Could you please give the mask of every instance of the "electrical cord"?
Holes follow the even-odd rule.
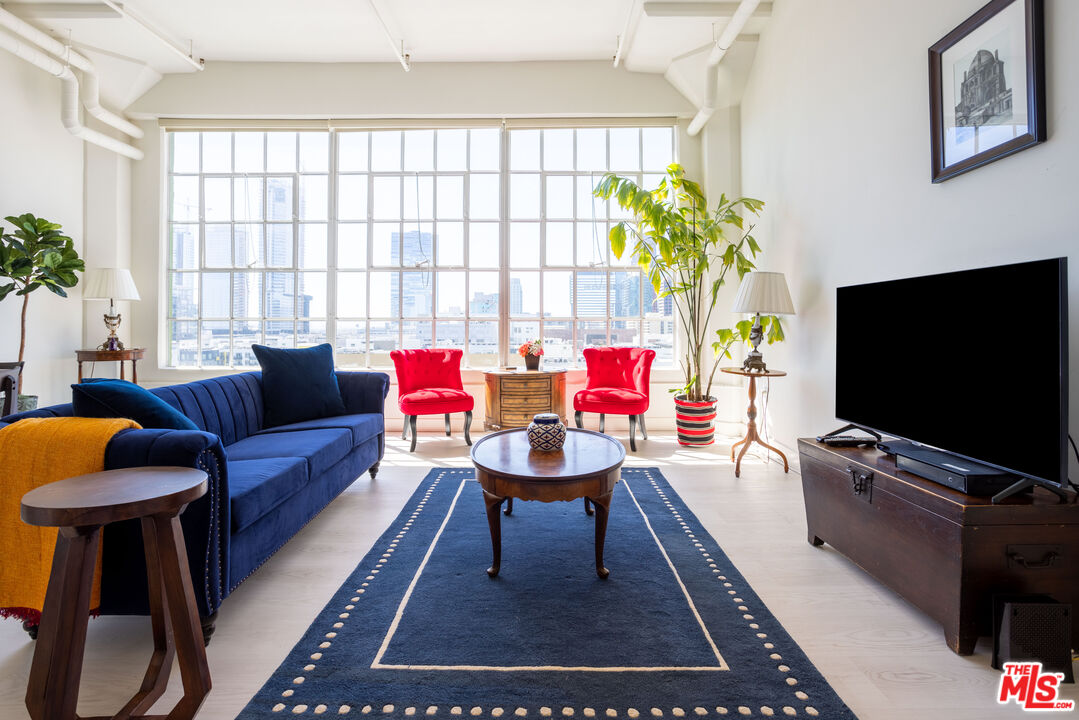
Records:
[[[1069,433],[1068,438],[1071,445],[1076,458],[1077,462],[1079,462],[1079,448],[1077,446],[1075,441]],[[1075,491],[1079,492],[1079,485],[1069,479],[1068,478],[1068,483]]]

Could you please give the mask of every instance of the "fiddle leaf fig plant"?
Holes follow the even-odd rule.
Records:
[[[40,287],[45,287],[56,295],[67,297],[66,288],[74,287],[78,282],[77,272],[85,271],[85,264],[74,248],[73,240],[62,233],[62,225],[28,214],[4,218],[15,227],[14,233],[0,233],[0,302],[10,294],[22,297],[18,361],[23,361],[26,341],[26,320],[29,295]]]

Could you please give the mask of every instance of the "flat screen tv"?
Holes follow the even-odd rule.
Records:
[[[1067,484],[1068,378],[1067,258],[1059,258],[837,288],[836,416],[843,421],[950,453],[1028,478],[1062,487]]]

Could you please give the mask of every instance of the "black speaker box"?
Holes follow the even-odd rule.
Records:
[[[1059,672],[1064,674],[1064,682],[1074,683],[1071,647],[1071,605],[1058,603],[1046,596],[995,596],[994,601],[994,646],[992,668],[1001,669],[1004,662],[1023,661],[1040,661],[1045,672]]]

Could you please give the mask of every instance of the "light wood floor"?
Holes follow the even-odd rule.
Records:
[[[960,658],[945,647],[940,627],[832,550],[807,545],[800,481],[795,472],[785,475],[781,467],[747,455],[740,480],[734,477],[727,440],[707,450],[683,450],[671,436],[652,435],[626,463],[658,466],[817,667],[862,720],[978,720],[1024,716],[1014,704],[1003,708],[994,703],[999,674],[988,666],[992,643],[983,638],[973,656]],[[421,434],[416,454],[408,454],[406,442],[391,439],[377,481],[365,474],[226,600],[208,652],[214,687],[199,717],[208,720],[231,720],[272,673],[323,606],[394,517],[431,466],[469,466],[464,439]],[[83,716],[115,713],[137,687],[151,648],[146,618],[106,617],[91,621],[80,706]],[[27,718],[23,700],[33,645],[15,620],[0,620],[0,719],[14,720]],[[169,693],[157,706],[159,710],[179,697],[179,676],[174,673]],[[1066,686],[1064,697],[1079,699],[1075,686]]]

